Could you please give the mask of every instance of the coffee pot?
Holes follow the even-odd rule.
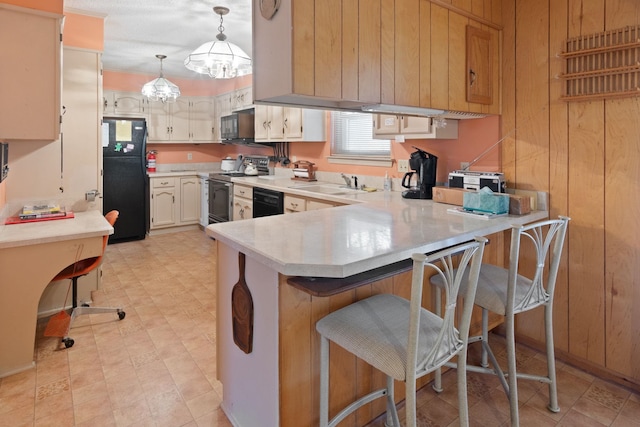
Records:
[[[437,157],[429,153],[414,146],[417,151],[412,153],[409,160],[409,166],[412,171],[405,174],[402,180],[402,187],[408,188],[402,192],[402,197],[412,199],[432,199],[432,190],[436,182],[436,177]],[[411,179],[415,176],[415,180]]]

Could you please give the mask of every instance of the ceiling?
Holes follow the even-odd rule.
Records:
[[[231,12],[223,17],[224,32],[228,41],[237,45],[252,57],[251,22],[251,0],[64,0],[65,10],[76,13],[105,15],[103,66],[105,70],[121,71],[132,73],[159,74],[160,62],[154,55],[161,54],[168,56],[163,62],[164,77],[175,77],[201,80],[204,76],[186,69],[183,64],[186,57],[201,44],[214,40],[220,24],[220,16],[213,12],[213,6],[224,6],[229,8]]]

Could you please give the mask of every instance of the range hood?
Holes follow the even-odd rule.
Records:
[[[483,118],[487,116],[487,114],[446,110],[398,105],[384,104],[363,105],[360,109],[364,112],[385,114],[418,116],[427,117],[449,119],[472,119]]]
[[[378,103],[376,104],[365,104],[360,101],[353,101],[332,99],[305,95],[284,95],[271,97],[263,100],[254,100],[254,104],[277,105],[295,107],[342,111],[375,113],[395,115],[403,115],[438,118],[449,119],[475,119],[487,117],[488,114],[469,112],[437,109],[424,107],[418,107]]]

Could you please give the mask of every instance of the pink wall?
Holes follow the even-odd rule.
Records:
[[[176,78],[166,75],[164,77],[178,86],[182,95],[187,96],[213,96],[228,92],[248,86],[252,84],[252,75],[244,76],[235,79],[217,80],[202,76],[194,76],[194,79],[188,79]],[[159,61],[155,58],[149,58],[150,62],[155,61],[158,66],[158,74],[151,75],[120,72],[116,71],[104,70],[103,77],[103,89],[112,90],[134,92],[139,92],[144,84],[157,77],[159,73]]]
[[[62,14],[63,8],[63,0],[45,0],[47,1],[39,0],[2,0],[0,3],[9,4],[22,7],[39,10],[47,12]]]
[[[415,146],[438,157],[437,181],[445,182],[449,172],[460,168],[460,162],[470,162],[498,140],[499,130],[499,116],[482,119],[460,120],[459,125],[459,138],[455,140],[408,140],[404,143],[392,143],[392,159],[408,159]],[[161,164],[218,162],[226,156],[236,157],[237,153],[272,155],[274,151],[270,148],[242,148],[231,145],[209,144],[156,144],[150,143],[147,148],[157,151],[157,163]],[[386,173],[393,177],[401,177],[403,173],[397,172],[397,163],[389,168],[332,164],[326,160],[330,153],[330,144],[325,142],[289,143],[291,156],[296,156],[298,160],[307,160],[316,164],[318,170],[337,172],[348,171],[355,174],[381,176]],[[227,80],[213,80],[207,77],[203,77],[192,80],[166,77],[179,86],[182,94],[186,96],[213,96],[245,87],[252,84],[251,76]],[[104,70],[103,89],[137,92],[148,81],[158,76],[152,75],[134,74]],[[475,165],[476,169],[495,171],[499,169],[499,151],[497,147]],[[327,137],[330,142],[330,120],[327,119]],[[193,159],[188,160],[188,153]]]
[[[437,176],[438,181],[445,182],[449,172],[460,168],[460,162],[470,162],[498,140],[499,130],[499,116],[494,116],[481,119],[459,120],[459,136],[457,140],[408,140],[404,143],[391,143],[392,159],[408,159],[415,146],[428,152],[438,157]],[[351,173],[365,175],[383,176],[386,172],[390,177],[400,177],[404,174],[397,171],[397,166],[395,162],[391,168],[333,164],[328,162],[327,158],[330,154],[330,143],[290,143],[290,156],[296,156],[298,160],[308,160],[314,162],[319,170],[325,171],[340,172],[347,170]],[[487,154],[482,160],[475,164],[473,169],[489,171],[497,171],[499,167],[499,150],[497,146]],[[327,124],[327,135],[330,135],[330,124]]]
[[[103,52],[104,48],[104,18],[76,14],[65,12],[64,33],[64,45]]]

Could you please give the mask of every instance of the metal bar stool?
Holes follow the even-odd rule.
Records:
[[[385,397],[387,404],[387,426],[400,427],[394,399],[394,379],[406,383],[406,426],[416,427],[416,381],[458,355],[458,389],[460,425],[468,426],[468,415],[465,366],[468,334],[476,285],[486,239],[476,237],[475,241],[455,246],[430,255],[414,254],[410,301],[395,295],[379,294],[359,301],[329,314],[318,321],[315,327],[321,336],[320,361],[320,427],[335,426],[359,408],[378,398]],[[329,341],[338,345],[387,375],[386,387],[362,396],[339,412],[329,422]],[[422,297],[425,268],[434,271],[445,285],[446,310],[443,317],[438,316],[422,307]],[[463,275],[454,271],[454,261],[459,255],[461,267],[470,267],[471,274]],[[465,290],[463,306],[458,309],[457,299],[461,288]],[[457,330],[454,323],[459,315],[460,319]]]
[[[482,336],[469,337],[469,343],[482,342],[482,354],[481,367],[467,364],[466,369],[470,371],[497,375],[509,398],[511,426],[519,426],[517,379],[535,380],[549,384],[549,402],[548,409],[553,412],[559,412],[557,392],[552,318],[553,314],[553,297],[569,218],[560,215],[559,219],[547,220],[523,226],[512,226],[509,267],[505,268],[483,263],[480,271],[474,303],[482,308]],[[515,315],[541,306],[544,308],[545,335],[547,363],[547,375],[542,376],[516,372],[515,335]],[[506,373],[500,367],[489,345],[488,336],[488,311],[505,316],[505,328],[508,365]],[[525,276],[519,271],[520,253],[525,246],[533,250],[535,266],[533,273],[530,277]],[[430,282],[436,286],[436,313],[440,308],[439,295],[444,283],[439,276],[433,276]],[[440,368],[436,372],[433,388],[438,392],[442,391]],[[547,258],[549,267],[548,274],[544,274]]]

